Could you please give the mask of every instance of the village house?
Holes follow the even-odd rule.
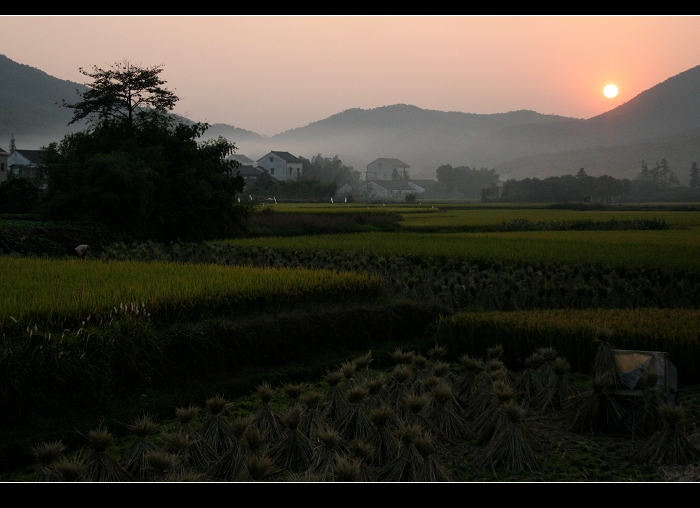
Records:
[[[409,165],[395,158],[379,158],[367,165],[366,170],[366,180],[390,180],[407,175],[410,167]]]
[[[47,186],[46,182],[40,182],[38,170],[43,152],[42,150],[20,150],[14,149],[9,154],[7,158],[7,170],[12,173],[12,177],[21,178],[25,178],[33,182],[40,187],[45,189]]]
[[[265,171],[259,168],[252,165],[242,165],[237,168],[237,170],[243,178],[246,186],[250,185],[266,174]]]
[[[257,167],[266,170],[270,175],[278,180],[296,180],[301,176],[303,163],[300,159],[288,152],[278,151],[272,151],[263,157],[257,160]]]
[[[401,179],[393,179],[389,180],[371,180],[359,188],[361,195],[374,199],[403,200],[410,194],[415,194],[419,192],[415,187],[410,185],[409,182]]]
[[[256,166],[257,162],[251,159],[243,154],[232,154],[225,159],[225,160],[238,162],[241,165],[245,165]]]
[[[8,159],[9,153],[4,150],[0,148],[0,183],[7,180],[8,170]]]

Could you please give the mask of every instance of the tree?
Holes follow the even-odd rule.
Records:
[[[161,99],[137,99],[140,83],[150,83],[145,93],[152,94],[157,92],[152,86],[163,82],[146,78],[159,74],[158,68],[144,69],[127,66],[128,74],[120,86],[107,86],[104,82],[107,76],[96,72],[98,84],[94,86],[88,102],[76,110],[76,118],[97,117],[89,129],[66,135],[60,143],[51,143],[44,151],[40,168],[47,175],[48,189],[41,206],[41,213],[46,219],[67,220],[86,220],[99,222],[128,239],[168,241],[196,241],[238,236],[243,233],[251,209],[249,203],[238,204],[234,199],[244,188],[244,179],[235,171],[239,163],[224,160],[237,149],[234,144],[221,137],[216,140],[197,141],[209,126],[204,123],[187,124],[168,118],[167,113],[175,97],[167,94],[155,94]],[[145,104],[151,104],[153,111],[140,110]]]
[[[460,166],[453,168],[450,164],[440,166],[436,170],[436,178],[446,193],[453,193],[456,191],[466,198],[473,199],[480,199],[482,189],[498,185],[499,181],[499,176],[494,169],[480,168],[482,169],[471,168],[467,166]]]
[[[0,213],[17,213],[17,214],[33,212],[38,204],[40,199],[40,190],[28,180],[24,178],[16,178],[0,183]]]
[[[78,70],[85,76],[92,78],[92,83],[86,83],[87,91],[78,93],[82,100],[73,104],[62,100],[62,106],[74,109],[74,115],[69,125],[89,117],[96,118],[98,122],[107,121],[125,121],[128,128],[132,129],[135,124],[147,117],[158,117],[164,120],[179,99],[176,95],[162,87],[165,83],[159,76],[163,70],[162,66],[144,68],[132,64],[127,60],[114,63],[108,70],[93,65],[93,72],[88,72],[82,67]]]
[[[670,168],[665,158],[663,158],[655,164],[654,168],[651,173],[654,180],[658,182],[661,186],[665,187],[669,187],[679,185],[679,181],[673,172]]]
[[[309,160],[303,157],[299,157],[303,164],[303,169],[302,180],[317,180],[323,183],[333,183],[340,187],[347,183],[354,187],[360,185],[360,173],[351,166],[344,165],[337,155],[330,158],[317,154]]]
[[[695,189],[700,188],[700,171],[696,162],[691,163],[689,186],[689,187]]]

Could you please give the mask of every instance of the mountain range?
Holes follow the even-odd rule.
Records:
[[[344,163],[363,173],[367,164],[382,157],[399,159],[409,165],[411,178],[435,178],[435,170],[443,164],[495,169],[503,180],[576,174],[581,167],[591,176],[609,175],[618,178],[634,178],[639,172],[642,158],[651,165],[664,158],[682,183],[687,183],[691,164],[700,160],[700,68],[699,64],[656,85],[610,111],[588,119],[578,119],[523,110],[492,114],[435,111],[404,104],[398,104],[369,109],[353,108],[301,127],[288,130],[273,136],[264,136],[243,128],[221,123],[211,124],[203,139],[224,137],[236,145],[237,152],[255,160],[273,150],[284,151],[309,159],[318,154],[328,157],[338,156]],[[62,99],[77,98],[76,91],[85,91],[84,85],[52,77],[41,70],[18,63],[0,54],[0,146],[7,149],[13,134],[18,148],[35,149],[62,138],[66,133],[85,128],[83,123],[67,127],[72,111],[58,106]]]

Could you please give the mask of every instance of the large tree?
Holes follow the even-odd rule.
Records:
[[[700,170],[698,167],[697,162],[693,162],[691,165],[690,174],[689,187],[695,189],[700,188]]]
[[[359,186],[361,177],[360,173],[351,166],[345,166],[336,154],[331,158],[322,156],[320,153],[311,158],[310,160],[303,157],[299,157],[303,163],[302,180],[317,180],[323,183],[334,183],[339,187],[347,183],[353,186]]]
[[[41,212],[46,218],[61,220],[87,220],[100,222],[129,239],[169,241],[183,240],[194,241],[237,236],[243,233],[250,209],[247,203],[239,204],[235,195],[243,190],[244,180],[236,170],[239,163],[225,160],[237,147],[222,137],[204,142],[197,141],[208,128],[208,124],[179,122],[168,116],[175,97],[158,88],[163,81],[145,78],[156,76],[160,71],[127,65],[128,75],[142,78],[114,79],[114,70],[94,73],[97,84],[91,88],[90,99],[77,105],[74,119],[88,117],[94,120],[86,131],[69,134],[59,143],[51,143],[45,150],[41,166],[47,177],[48,187]],[[143,109],[148,103],[154,109]]]
[[[444,193],[460,193],[463,197],[473,199],[482,197],[482,189],[490,189],[499,184],[499,176],[494,169],[480,168],[480,169],[463,166],[453,167],[448,164],[440,166],[436,170],[436,177],[442,188]]]
[[[126,60],[112,64],[111,68],[104,69],[94,65],[91,73],[82,67],[78,70],[93,81],[85,84],[88,89],[84,92],[77,92],[82,100],[71,104],[64,99],[62,105],[75,111],[69,125],[84,119],[101,121],[124,121],[130,129],[145,116],[162,115],[163,119],[172,110],[179,98],[172,92],[162,86],[166,83],[160,77],[163,66],[143,67],[137,66]]]

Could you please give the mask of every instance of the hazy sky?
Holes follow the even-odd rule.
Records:
[[[0,54],[59,78],[82,83],[90,82],[78,68],[105,67],[124,59],[146,67],[162,65],[166,87],[181,98],[174,111],[195,121],[228,124],[269,136],[302,126],[351,108],[367,109],[402,103],[433,110],[488,114],[525,109],[576,118],[589,118],[605,112],[666,79],[700,64],[700,16],[208,16],[0,16]],[[603,87],[610,82],[619,86],[619,95],[611,100],[603,96]]]

